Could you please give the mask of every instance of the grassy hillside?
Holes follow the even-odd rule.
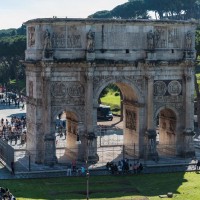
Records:
[[[101,98],[101,103],[105,105],[109,105],[110,106],[113,113],[114,114],[120,114],[120,103],[121,99],[118,91],[108,90],[108,92],[105,96]]]

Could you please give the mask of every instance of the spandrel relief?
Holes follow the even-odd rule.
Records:
[[[73,98],[83,97],[84,95],[84,88],[80,83],[74,82],[53,82],[51,86],[51,92],[52,96],[58,98],[65,97],[66,102],[69,96],[71,100]],[[79,99],[77,100],[73,100],[76,101],[80,101]]]

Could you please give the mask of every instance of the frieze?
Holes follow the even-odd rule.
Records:
[[[79,97],[80,98],[74,97],[67,97],[63,99],[59,98],[56,98],[51,101],[51,104],[54,105],[64,105],[62,106],[67,105],[85,105],[85,103],[84,99]]]
[[[136,123],[137,119],[136,114],[135,112],[130,110],[126,110],[126,128],[133,130],[137,131],[136,130]]]
[[[81,35],[77,29],[77,27],[76,26],[72,26],[70,27],[69,27],[67,39],[67,48],[80,48],[82,47],[81,42]]]
[[[154,96],[154,101],[157,102],[183,102],[183,96],[181,95],[177,96]]]
[[[179,42],[178,38],[179,32],[178,34],[178,29],[176,28],[171,28],[173,29],[168,29],[168,43],[171,44],[169,43],[173,44],[174,49],[175,48],[178,48],[179,46],[178,42]]]
[[[66,96],[75,97],[84,97],[84,93],[85,94],[83,85],[77,82],[52,82],[51,87],[51,93],[53,97],[59,98],[68,97]]]
[[[155,41],[155,48],[165,48],[167,43],[166,44],[167,40],[166,42],[167,36],[167,31],[166,27],[155,27],[155,31],[154,35]]]
[[[66,41],[64,33],[55,33],[55,31],[52,35],[52,47],[55,48],[65,48],[66,46]]]

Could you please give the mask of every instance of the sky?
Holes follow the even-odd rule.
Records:
[[[128,2],[128,0],[3,0],[0,5],[0,29],[17,28],[21,27],[23,23],[29,20],[39,18],[50,18],[56,16],[59,18],[67,17],[70,18],[85,18],[90,15],[98,11],[105,10],[111,10],[118,5]]]

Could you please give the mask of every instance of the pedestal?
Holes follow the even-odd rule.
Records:
[[[44,164],[51,166],[55,166],[53,165],[57,163],[57,159],[55,155],[55,136],[50,134],[46,134],[45,137],[44,142],[45,140],[45,157]]]
[[[183,147],[184,147],[182,151],[182,156],[185,157],[194,157],[195,155],[195,151],[194,146],[193,137],[195,133],[194,132],[191,128],[186,128],[183,132],[184,138],[184,142]]]
[[[156,161],[158,160],[158,155],[156,147],[156,130],[152,129],[148,129],[146,132],[147,144],[147,157],[150,159],[152,159]]]

